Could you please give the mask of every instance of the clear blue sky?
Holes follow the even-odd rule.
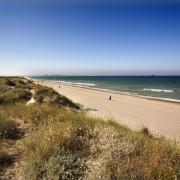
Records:
[[[21,2],[13,2],[10,0],[7,2],[0,1],[0,74],[10,75],[49,74],[104,75],[138,75],[161,74],[167,75],[170,74],[180,74],[180,3],[177,1],[161,1],[154,3],[139,1],[135,3],[126,3],[108,2],[104,3],[102,2],[84,3],[80,2],[71,3],[70,1],[67,3],[55,1],[49,1],[36,3],[31,1],[25,3]]]

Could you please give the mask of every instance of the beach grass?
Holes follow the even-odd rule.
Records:
[[[65,110],[61,110],[57,113],[52,115],[52,118],[49,117],[47,121],[39,123],[37,129],[28,136],[21,140],[22,146],[21,146],[24,153],[24,171],[27,179],[31,179],[32,175],[36,179],[42,178],[53,179],[59,177],[63,179],[74,179],[83,178],[88,179],[95,178],[118,179],[151,179],[162,178],[160,179],[172,178],[178,175],[180,166],[179,162],[180,154],[179,147],[175,143],[171,143],[162,138],[154,138],[141,132],[135,132],[123,126],[121,126],[111,121],[106,122],[100,119],[90,118],[83,113],[79,112],[73,112]],[[33,168],[31,174],[28,167],[33,163]]]
[[[20,138],[17,144],[18,149],[20,149],[21,155],[20,163],[22,167],[22,172],[21,176],[25,179],[108,179],[178,179],[180,172],[180,149],[179,144],[173,141],[169,141],[164,138],[157,138],[152,136],[146,128],[139,132],[130,129],[121,125],[113,120],[104,121],[103,119],[90,117],[83,111],[78,108],[76,104],[66,98],[59,95],[53,90],[39,85],[32,84],[29,86],[35,90],[35,94],[31,94],[36,99],[36,103],[28,105],[23,101],[19,100],[16,104],[8,103],[0,105],[0,125],[1,139],[12,138],[8,135],[17,127],[17,122],[25,127],[25,135]],[[54,103],[54,96],[58,96],[63,99],[57,103]],[[1,147],[0,149],[0,160],[5,156]],[[13,83],[7,82],[6,87],[11,87]],[[42,95],[42,101],[37,100]],[[24,87],[27,85],[22,83]]]
[[[0,138],[15,138],[17,135],[17,123],[15,121],[8,118],[0,114]]]
[[[51,88],[46,87],[42,86],[41,87],[40,85],[36,87],[34,96],[35,100],[39,103],[43,103],[43,102],[59,106],[65,106],[67,107],[79,109],[79,106],[75,104],[70,100],[63,96],[59,94]]]

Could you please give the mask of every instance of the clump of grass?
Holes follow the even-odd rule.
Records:
[[[30,90],[34,89],[36,86],[33,82],[24,78],[18,78],[20,79],[16,79],[16,87],[18,88],[22,88]]]
[[[47,127],[43,127],[38,130],[37,131],[32,133],[31,136],[27,137],[23,139],[24,151],[28,156],[38,161],[46,160],[52,154],[57,150],[61,149],[63,145],[63,144],[70,135],[70,126],[66,124],[67,125],[62,126],[62,124],[56,123],[57,124],[53,124]]]
[[[120,153],[118,157],[114,154],[112,154],[111,158],[112,158],[107,165],[107,175],[109,171],[109,177],[114,178],[121,179],[172,179],[176,176],[178,176],[179,172],[180,165],[178,162],[180,159],[180,154],[178,149],[174,148],[167,144],[167,142],[159,140],[152,140],[148,138],[143,138],[137,143],[136,141],[135,145],[134,150],[130,153],[126,155]]]
[[[7,158],[5,153],[2,151],[1,146],[0,144],[0,174],[1,172],[2,171],[4,167],[6,162],[7,162]]]
[[[8,166],[13,163],[13,158],[8,155],[7,156],[7,152],[6,154],[2,149],[2,145],[0,143],[0,174],[1,176],[1,172]]]
[[[44,99],[43,95],[40,95],[35,98],[35,99],[37,103],[43,103]]]
[[[22,77],[0,77],[0,86],[3,87],[1,86],[12,89],[13,88],[20,88],[27,89],[31,90],[31,89],[35,88],[36,85],[30,80],[27,79]]]
[[[85,174],[86,167],[84,159],[86,157],[89,155],[89,144],[88,142],[92,136],[88,130],[79,128],[72,126],[71,121],[62,122],[56,121],[58,122],[51,122],[47,125],[42,127],[37,131],[31,134],[32,135],[23,139],[23,146],[26,158],[30,156],[30,160],[26,159],[24,167],[24,171],[29,177],[36,176],[36,178],[55,179],[77,179]],[[32,158],[33,160],[34,168],[32,172],[27,174],[29,163],[32,163]],[[35,168],[37,172],[35,174]]]
[[[145,135],[148,136],[152,136],[148,128],[147,127],[143,127],[140,132]]]
[[[67,98],[59,94],[51,88],[49,88],[41,86],[37,86],[36,90],[35,88],[35,93],[34,97],[36,101],[40,103],[45,102],[50,104],[55,105],[62,107],[62,106],[67,107],[73,108],[75,109],[79,109],[79,106],[77,105]]]
[[[18,132],[17,129],[17,123],[15,121],[11,120],[6,117],[2,115],[0,115],[0,138],[8,138],[13,139],[17,138],[18,133],[16,132]]]
[[[0,94],[0,104],[14,104],[18,102],[26,102],[31,99],[31,95],[30,91],[26,90],[22,88],[17,88],[15,89],[11,89],[5,92]]]
[[[32,161],[32,160],[27,158],[24,163],[23,165],[24,175],[25,179],[29,180],[34,179],[52,179],[56,180],[61,179],[79,179],[83,177],[85,173],[86,169],[86,162],[83,160],[79,158],[68,152],[63,152],[65,153],[60,152],[59,154],[55,154],[51,156],[50,157],[47,161],[43,162]]]
[[[15,86],[16,84],[14,82],[7,78],[6,80],[5,78],[3,84],[7,86]]]
[[[48,124],[50,122],[56,121],[57,119],[62,121],[64,120],[62,116],[63,116],[63,113],[60,113],[64,111],[64,109],[63,108],[59,109],[60,108],[55,108],[54,106],[43,103],[44,104],[33,104],[29,106],[25,106],[27,105],[20,103],[15,105],[7,105],[3,107],[3,109],[0,108],[1,111],[7,114],[7,116],[8,116],[14,119],[18,119],[22,120],[22,122],[31,124],[31,126],[37,128],[40,126]]]
[[[92,136],[90,132],[90,126],[88,130],[87,127],[86,123],[82,124],[81,124],[76,120],[81,119],[81,121],[84,117],[84,115],[76,112],[70,112],[66,110],[59,110],[59,115],[58,113],[56,119],[52,118],[52,119],[46,122],[42,123],[39,124],[39,129],[33,132],[32,132],[31,136],[24,138],[23,142],[26,151],[26,147],[27,147],[29,153],[29,147],[31,147],[33,152],[31,153],[34,155],[37,153],[35,152],[40,153],[36,155],[36,159],[42,160],[43,159],[49,155],[49,149],[51,153],[55,152],[57,149],[55,148],[61,149],[62,147],[74,152],[80,151],[80,149],[88,149],[86,145],[85,146],[86,141],[84,140],[89,140]],[[41,147],[44,147],[42,146],[46,146],[46,150],[44,153]],[[40,148],[37,151],[36,148]]]
[[[69,152],[64,152],[57,155],[52,156],[45,164],[44,169],[46,170],[44,174],[44,177],[48,179],[77,179],[82,178],[85,174],[86,168],[86,163],[83,159],[79,158],[75,155]]]

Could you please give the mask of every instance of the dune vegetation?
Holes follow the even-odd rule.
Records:
[[[21,178],[26,180],[49,179],[57,180],[60,179],[110,179],[114,180],[119,179],[177,179],[180,177],[180,148],[178,143],[173,141],[169,141],[163,138],[156,138],[151,135],[145,127],[140,133],[119,124],[112,120],[106,121],[88,116],[84,110],[70,100],[51,89],[35,83],[27,79],[19,77],[3,78],[0,78],[0,173],[0,178],[15,179]],[[26,103],[33,98],[36,103]]]

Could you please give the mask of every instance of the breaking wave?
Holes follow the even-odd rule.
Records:
[[[173,90],[159,89],[153,89],[146,88],[142,89],[145,91],[156,92],[160,92],[169,93],[173,93],[174,91]]]
[[[63,84],[75,85],[84,86],[95,86],[95,84],[93,83],[80,83],[76,82],[62,81],[56,81]]]

